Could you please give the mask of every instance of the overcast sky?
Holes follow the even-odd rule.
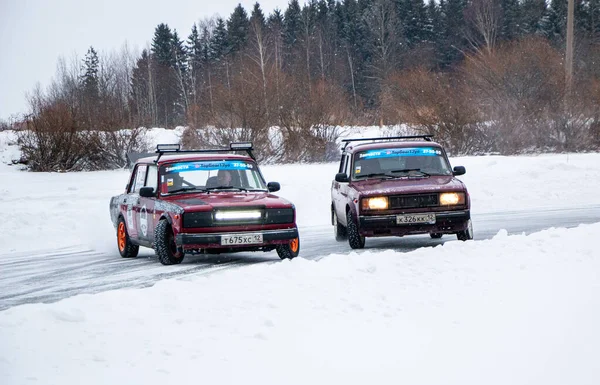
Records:
[[[91,45],[100,53],[120,50],[126,41],[131,48],[143,49],[152,38],[155,27],[162,22],[177,30],[181,38],[185,40],[195,22],[217,14],[226,19],[237,5],[241,3],[249,15],[256,0],[39,0],[0,0],[0,119],[7,119],[14,114],[26,112],[26,94],[32,90],[38,82],[45,88],[55,73],[58,58],[62,56],[69,60],[76,55],[81,60]],[[287,8],[288,0],[259,0],[265,16],[277,7],[282,10]]]

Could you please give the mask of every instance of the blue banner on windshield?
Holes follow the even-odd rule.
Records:
[[[196,171],[223,170],[250,170],[254,168],[253,164],[239,161],[195,161],[193,162],[186,162],[174,163],[166,166],[165,171],[166,173],[177,172]]]
[[[386,158],[395,157],[418,156],[441,156],[442,152],[439,148],[429,147],[416,147],[414,148],[395,148],[383,149],[371,150],[363,152],[358,154],[358,159],[369,159]]]

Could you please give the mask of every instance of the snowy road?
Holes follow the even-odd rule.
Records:
[[[186,256],[186,260],[179,266],[162,266],[157,261],[151,249],[142,248],[138,258],[131,260],[120,259],[115,247],[114,254],[96,252],[85,247],[72,247],[41,252],[13,253],[0,259],[0,285],[3,289],[0,295],[0,310],[24,303],[47,303],[84,293],[88,294],[129,287],[134,288],[152,286],[158,281],[169,278],[182,278],[206,274],[225,269],[258,263],[278,261],[276,253],[248,253],[202,256]],[[580,224],[600,222],[600,205],[583,208],[488,213],[473,216],[476,240],[489,239],[505,228],[509,234],[534,232],[553,227],[574,227]],[[346,244],[333,241],[331,226],[320,226],[301,227],[301,257],[308,259],[317,259],[332,253],[349,253],[353,250]],[[413,236],[402,238],[368,238],[365,250],[374,249],[380,250],[389,249],[404,252],[418,248],[438,245],[447,241],[456,241],[455,236],[445,236],[440,240],[433,240],[426,236]]]

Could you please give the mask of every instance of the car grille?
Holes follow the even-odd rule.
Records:
[[[415,195],[408,195],[392,196],[389,198],[390,208],[393,209],[416,208],[434,207],[439,205],[438,198],[438,194],[417,194]]]
[[[214,218],[214,211],[185,213],[183,215],[183,228],[189,228],[209,227],[224,226],[253,225],[281,224],[294,223],[294,211],[292,208],[278,209],[269,209],[253,207],[240,207],[239,210],[261,210],[261,217],[253,219],[233,219],[216,221]],[[232,209],[229,211],[237,211]]]

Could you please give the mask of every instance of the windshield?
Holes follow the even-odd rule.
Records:
[[[452,175],[449,165],[442,150],[437,147],[409,147],[405,148],[389,148],[370,150],[359,152],[355,155],[352,173],[354,179],[374,177],[401,177],[417,175],[425,176],[436,175]]]
[[[258,166],[253,162],[233,160],[224,160],[220,161],[189,161],[179,162],[162,165],[160,169],[160,184],[161,194],[169,194],[190,191],[202,191],[235,190],[246,191],[267,190],[264,180],[258,169]]]

